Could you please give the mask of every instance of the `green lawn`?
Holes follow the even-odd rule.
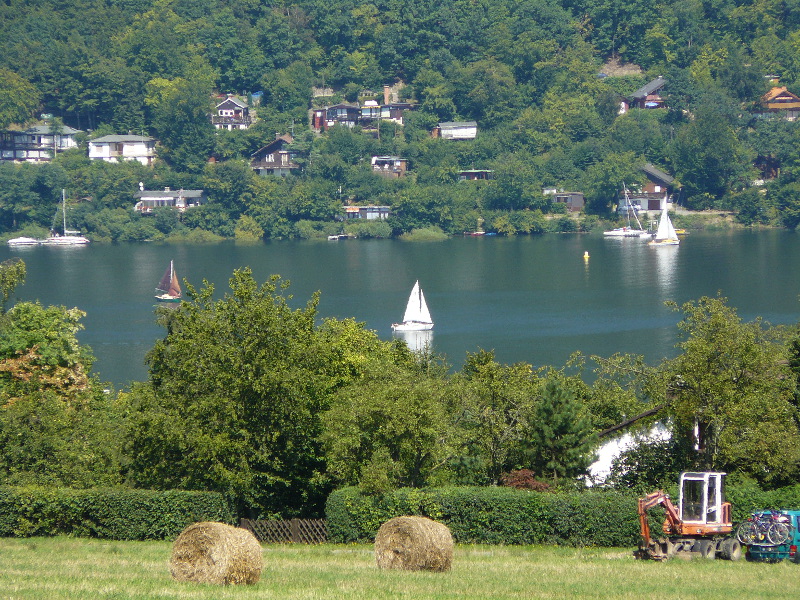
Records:
[[[791,563],[771,564],[701,560],[676,560],[665,563],[634,561],[630,549],[574,549],[532,546],[521,547],[457,546],[451,573],[386,572],[377,570],[370,545],[268,545],[264,547],[264,570],[260,582],[253,586],[223,587],[173,582],[167,566],[171,548],[170,542],[114,542],[61,537],[57,538],[0,539],[0,599],[162,599],[253,599],[330,600],[339,598],[427,600],[465,598],[496,599],[573,598],[602,599],[695,599],[734,598],[741,599],[796,598],[800,593],[800,566]]]

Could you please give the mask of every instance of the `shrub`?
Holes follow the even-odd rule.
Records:
[[[550,486],[548,483],[535,479],[534,472],[528,469],[519,469],[507,473],[503,473],[500,478],[500,482],[504,486],[522,490],[529,490],[541,492],[550,490]]]
[[[188,525],[198,521],[232,521],[231,509],[221,494],[208,492],[135,490],[125,489],[97,489],[79,490],[66,488],[14,487],[1,487],[0,492],[0,537],[17,537],[67,535],[123,540],[172,539]]]

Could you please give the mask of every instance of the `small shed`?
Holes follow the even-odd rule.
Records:
[[[433,137],[441,137],[442,139],[459,140],[465,140],[474,139],[477,134],[477,122],[473,121],[465,122],[441,122],[433,131]]]

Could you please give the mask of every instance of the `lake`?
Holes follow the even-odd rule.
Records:
[[[677,247],[652,248],[637,239],[607,239],[598,233],[507,237],[457,237],[441,242],[406,242],[395,240],[280,241],[244,246],[232,242],[210,245],[131,244],[64,247],[0,248],[0,261],[18,255],[28,264],[27,282],[16,291],[15,299],[79,308],[87,313],[78,339],[91,346],[97,358],[94,371],[118,389],[147,377],[144,355],[164,332],[154,321],[154,288],[171,259],[180,277],[199,287],[204,279],[213,282],[221,295],[234,269],[249,266],[260,283],[276,273],[291,281],[292,304],[303,306],[314,291],[321,291],[320,317],[354,318],[386,340],[392,337],[391,324],[401,319],[414,280],[420,281],[436,325],[431,336],[434,350],[445,355],[453,368],[460,368],[468,352],[493,349],[499,362],[562,366],[573,351],[609,356],[617,352],[642,353],[651,364],[676,354],[678,314],[663,305],[667,299],[680,303],[721,292],[747,321],[759,315],[776,325],[800,321],[800,263],[800,237],[792,231],[693,232]]]

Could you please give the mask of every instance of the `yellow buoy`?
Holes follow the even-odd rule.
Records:
[[[589,260],[590,257],[588,251],[585,251],[583,256],[584,260]]]

